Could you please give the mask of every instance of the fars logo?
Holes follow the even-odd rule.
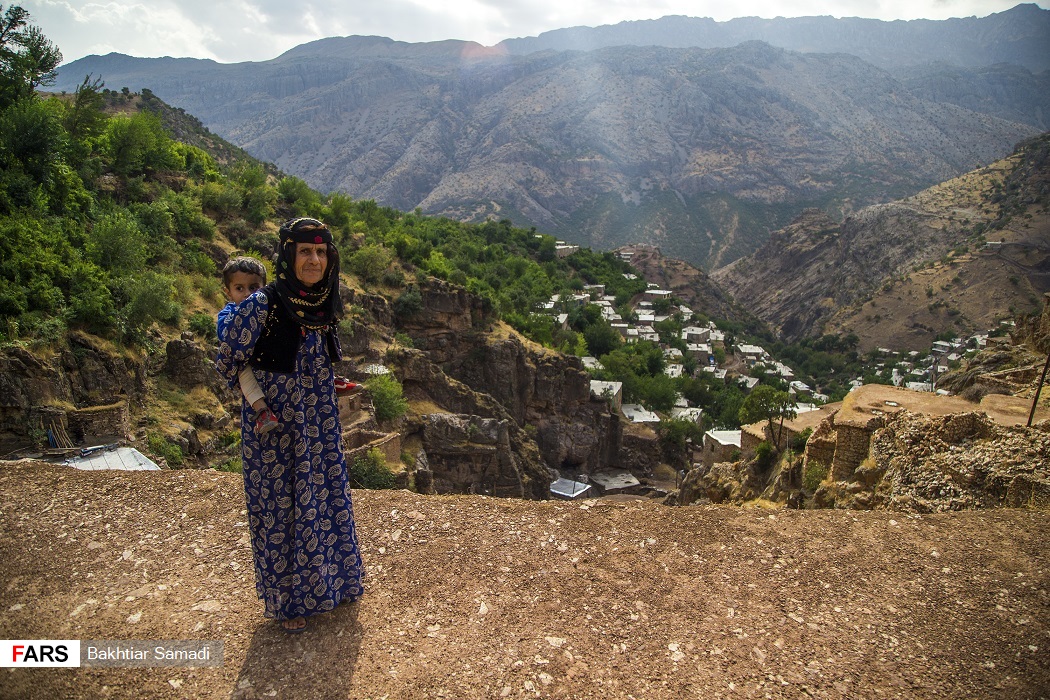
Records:
[[[80,640],[0,640],[0,667],[80,667]]]

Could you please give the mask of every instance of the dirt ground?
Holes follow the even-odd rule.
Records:
[[[916,516],[890,512],[760,510],[718,506],[670,508],[651,501],[526,502],[473,496],[435,497],[400,491],[354,491],[356,518],[369,578],[365,597],[311,620],[306,633],[289,636],[265,618],[255,594],[240,475],[210,471],[91,472],[27,461],[0,463],[0,588],[5,592],[0,637],[7,639],[217,639],[226,645],[222,669],[0,669],[0,698],[639,698],[1037,698],[1050,696],[1050,512],[1003,510]]]

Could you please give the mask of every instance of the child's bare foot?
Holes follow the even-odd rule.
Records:
[[[279,422],[275,414],[267,408],[260,412],[256,419],[256,432],[259,436],[279,427]]]

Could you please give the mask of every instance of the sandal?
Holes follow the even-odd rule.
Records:
[[[304,632],[307,627],[307,622],[305,618],[299,617],[301,618],[295,618],[291,620],[287,620],[279,621],[278,624],[285,633],[292,634],[298,634]],[[285,624],[297,621],[295,620],[302,620],[302,627],[289,627]]]

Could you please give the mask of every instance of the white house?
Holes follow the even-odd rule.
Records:
[[[692,326],[682,328],[681,334],[681,338],[688,343],[703,343],[709,341],[711,333],[711,329]]]
[[[656,414],[637,404],[624,404],[621,408],[622,413],[630,420],[635,423],[658,423],[660,419]]]
[[[760,382],[759,378],[753,377],[740,377],[738,380],[739,383],[743,388],[746,392],[750,392]]]
[[[710,466],[717,462],[731,461],[740,452],[741,440],[741,430],[711,430],[706,432],[704,436],[703,461],[705,465]]]
[[[742,344],[737,347],[738,352],[744,359],[744,361],[750,365],[763,360],[766,354],[765,350],[761,347],[747,344]]]
[[[585,356],[580,359],[585,369],[593,371],[603,369],[603,366],[597,358],[590,356]]]

